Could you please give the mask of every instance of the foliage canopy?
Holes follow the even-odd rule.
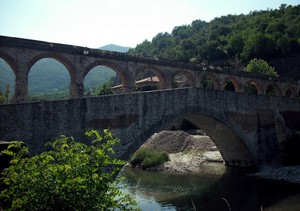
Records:
[[[255,59],[250,60],[247,66],[246,67],[246,72],[251,72],[256,73],[260,75],[263,75],[276,77],[280,76],[278,74],[273,67],[269,66],[269,64],[265,61],[261,59],[253,58]]]
[[[24,154],[28,153],[28,149],[19,143],[9,146],[8,150],[2,152],[13,156],[10,167],[4,170],[2,174],[2,178],[7,187],[0,195],[1,199],[5,201],[7,210],[104,210],[117,208],[122,209],[130,209],[130,205],[134,205],[135,202],[130,195],[122,193],[117,185],[121,180],[121,178],[115,178],[120,169],[114,166],[119,165],[124,165],[123,161],[111,157],[114,152],[113,147],[118,141],[109,130],[104,130],[104,134],[102,137],[96,130],[91,130],[86,133],[87,136],[95,139],[90,146],[76,142],[71,138],[63,136],[48,145],[53,149],[51,151],[45,152],[30,158],[24,158]],[[11,149],[16,146],[20,148],[19,153],[14,153]]]
[[[211,63],[219,61],[223,64],[227,62],[231,65],[236,65],[247,64],[252,58],[260,58],[269,61],[269,59],[279,57],[286,57],[300,53],[300,5],[294,6],[288,6],[284,4],[278,9],[263,11],[255,11],[251,12],[247,15],[229,15],[216,18],[209,22],[198,20],[193,21],[190,25],[176,26],[171,33],[159,33],[150,41],[146,40],[128,52],[146,56],[189,62],[207,62]]]

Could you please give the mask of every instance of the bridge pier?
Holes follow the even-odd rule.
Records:
[[[16,75],[15,92],[14,101],[16,103],[23,103],[28,101],[28,74],[27,65],[24,63],[26,62],[19,61],[17,65],[18,70],[15,72],[17,72]]]

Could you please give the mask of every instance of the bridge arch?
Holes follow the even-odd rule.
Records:
[[[225,162],[225,165],[232,166],[248,167],[256,165],[258,161],[253,150],[256,150],[255,147],[247,145],[247,141],[242,140],[246,138],[238,128],[238,125],[233,125],[214,114],[216,113],[213,108],[205,108],[200,105],[196,108],[187,108],[183,109],[176,115],[165,115],[162,121],[161,119],[155,121],[148,125],[143,125],[143,127],[139,127],[139,122],[135,127],[139,128],[139,132],[134,137],[135,142],[130,146],[124,154],[123,158],[127,159],[147,140],[155,133],[165,130],[170,130],[172,127],[172,123],[180,118],[188,121],[202,130],[210,137],[219,150]]]
[[[231,82],[234,88],[235,93],[236,92],[240,92],[241,91],[241,87],[240,84],[236,78],[232,77],[229,77],[225,78],[223,86],[224,86],[225,89],[226,83],[227,82]]]
[[[201,84],[203,88],[206,88],[205,84],[208,83],[209,86],[210,82],[213,84],[211,84],[213,89],[216,90],[220,90],[220,88],[221,86],[219,81],[214,74],[210,73],[203,75],[201,79]]]
[[[245,92],[252,93],[253,93],[254,90],[252,89],[255,88],[256,90],[256,93],[258,95],[263,95],[263,88],[261,84],[255,80],[249,79],[251,80],[248,80],[244,86],[244,88]]]
[[[274,96],[281,96],[281,91],[277,84],[275,83],[271,84],[267,84],[265,90],[265,95]]]
[[[70,78],[70,84],[69,88],[70,96],[71,98],[75,98],[77,97],[76,82],[76,75],[74,65],[68,59],[61,55],[56,53],[52,53],[46,52],[48,53],[42,53],[35,56],[27,63],[28,67],[27,72],[27,76],[34,65],[39,61],[43,59],[47,59],[48,58],[53,59],[57,61],[63,65],[67,70],[69,74]]]
[[[0,57],[0,62],[4,72],[3,73],[6,77],[0,78],[2,83],[0,83],[0,88],[3,90],[1,91],[0,89],[0,93],[3,92],[2,93],[5,97],[1,100],[0,104],[2,103],[6,104],[12,102],[12,101],[15,97],[14,98],[15,94],[16,79],[16,75],[12,65],[7,62],[8,60],[1,57],[1,54]],[[6,95],[7,93],[8,95],[8,96]]]
[[[286,97],[296,98],[297,97],[297,93],[296,89],[292,86],[291,85],[287,85],[283,90],[283,96]]]
[[[70,75],[72,82],[72,78],[76,79],[75,78],[75,70],[72,64],[68,59],[63,56],[59,54],[53,53],[43,53],[33,57],[30,61],[29,59],[28,66],[28,70],[27,74],[28,74],[33,65],[38,61],[45,58],[50,58],[56,60],[64,65],[68,71]]]
[[[128,79],[131,76],[126,75],[126,73],[116,64],[115,63],[103,60],[96,60],[96,61],[86,67],[83,72],[83,80],[89,72],[94,68],[98,66],[104,66],[109,68],[116,72],[116,74],[120,79],[121,80],[123,89],[128,89],[129,85],[130,85]]]
[[[166,84],[166,80],[162,70],[157,67],[153,65],[146,65],[142,67],[143,70],[141,71],[150,71],[158,77],[159,83],[159,89],[164,89],[168,88]]]
[[[190,114],[182,115],[183,118],[189,121],[196,126],[202,129],[212,140],[219,150],[227,166],[235,166],[246,167],[255,166],[256,161],[254,159],[248,147],[238,134],[227,124],[218,119],[216,119],[213,117],[197,113],[192,113]],[[172,116],[166,124],[160,125],[160,128],[157,130],[152,130],[159,127],[156,123],[148,127],[148,130],[144,131],[139,137],[136,137],[137,140],[148,140],[153,134],[169,128],[172,121],[176,120],[178,116]],[[126,154],[131,155],[144,143],[142,142],[139,143],[141,144],[135,143],[133,145]]]
[[[178,76],[182,75],[186,80],[185,83],[187,84],[184,84],[181,86],[179,84],[179,87],[182,87],[182,86],[187,85],[191,87],[195,87],[196,86],[196,82],[195,77],[193,73],[187,70],[177,70],[173,73],[172,77],[172,81],[174,81],[174,79],[177,75]]]
[[[16,77],[16,75],[17,65],[15,59],[6,53],[2,51],[0,51],[0,58],[2,58],[10,67],[14,73]]]

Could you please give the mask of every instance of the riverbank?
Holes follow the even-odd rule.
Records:
[[[216,164],[218,163],[223,165],[215,165],[215,167],[212,174],[223,174],[225,170],[222,157],[216,146],[208,136],[204,135],[192,135],[182,131],[163,131],[159,133],[156,133],[145,143],[142,146],[158,151],[164,151],[168,153],[170,160],[164,164],[151,169],[155,171],[162,171],[170,173],[189,174],[199,174],[206,173],[207,169],[207,165]],[[259,178],[277,181],[300,184],[300,166],[264,166],[255,173],[249,175],[254,176]],[[209,171],[213,170],[209,167]]]
[[[150,170],[162,171],[171,173],[190,174],[194,174],[203,173],[204,169],[202,166],[208,163],[213,162],[222,163],[223,161],[222,157],[220,153],[215,145],[209,137],[205,135],[191,135],[185,132],[181,131],[163,131],[159,133],[156,133],[144,144],[141,146],[143,147],[152,149],[156,151],[164,151],[168,153],[170,160],[162,165],[155,167]]]

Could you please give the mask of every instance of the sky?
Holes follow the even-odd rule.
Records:
[[[0,0],[0,35],[46,41],[48,42],[68,44],[92,48],[97,48],[109,44],[114,44],[129,47],[133,47],[147,39],[151,41],[154,36],[161,32],[167,32],[171,33],[175,26],[186,25],[190,24],[195,20],[199,20],[209,21],[215,18],[230,14],[234,15],[247,14],[251,11],[273,9],[278,9],[281,4],[294,5],[300,4],[300,0]]]

